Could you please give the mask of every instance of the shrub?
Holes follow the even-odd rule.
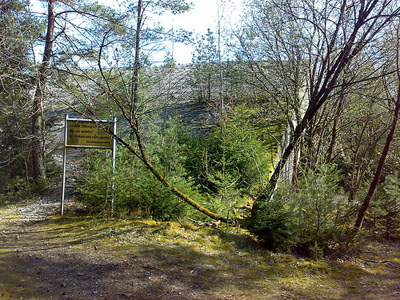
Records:
[[[274,199],[268,202],[263,202],[257,205],[251,218],[247,219],[244,226],[261,239],[266,247],[271,250],[281,249],[282,250],[288,250],[297,243],[295,242],[296,236],[296,227],[295,216],[294,214],[285,203],[275,197]]]
[[[114,177],[115,187],[115,199],[114,212],[119,213],[132,213],[140,216],[163,220],[177,219],[186,215],[188,206],[157,180],[145,166],[127,149],[120,147],[117,154],[117,165]],[[181,147],[178,142],[178,124],[171,120],[164,129],[151,130],[151,135],[145,137],[153,142],[146,150],[152,159],[153,165],[164,173],[168,180],[188,193],[197,193],[192,181],[185,172],[182,161],[184,157],[181,152]],[[105,161],[104,156],[97,151],[88,155],[87,167],[88,173],[83,179],[79,188],[82,195],[81,202],[86,205],[94,212],[109,211],[112,194],[112,170],[110,158]]]
[[[271,202],[259,204],[248,223],[249,229],[258,236],[271,248],[282,248],[291,249],[299,253],[310,255],[316,259],[346,241],[347,219],[349,209],[339,187],[340,175],[333,165],[322,165],[315,171],[309,170],[299,178],[297,187],[290,186],[281,184]]]
[[[201,204],[219,214],[228,218],[240,218],[241,208],[247,205],[252,194],[256,193],[268,177],[276,149],[276,141],[265,138],[259,129],[267,123],[256,118],[253,111],[241,106],[231,112],[230,117],[224,122],[216,125],[210,134],[199,135],[199,133],[191,135],[178,121],[171,119],[161,125],[147,124],[144,139],[146,143],[146,151],[153,165],[173,184]],[[191,215],[200,219],[206,218],[190,209],[168,189],[158,182],[139,160],[126,150],[119,150],[115,178],[116,200],[115,207],[117,211],[124,211],[133,212],[159,219],[165,219],[176,218]],[[90,160],[90,175],[85,178],[81,187],[83,202],[96,211],[101,211],[105,209],[111,197],[111,163],[104,164],[104,156],[98,157],[96,153]],[[275,133],[279,132],[279,126],[271,125]]]
[[[333,165],[321,165],[316,171],[310,170],[299,180],[297,191],[294,194],[291,203],[292,209],[295,211],[299,230],[297,231],[300,248],[304,251],[309,251],[316,259],[322,253],[326,253],[337,244],[345,241],[346,233],[340,228],[346,228],[343,217],[347,214],[348,207],[339,187],[340,175]]]
[[[229,110],[228,117],[222,122],[217,123],[210,133],[195,138],[186,136],[185,147],[185,168],[190,176],[195,179],[196,183],[201,186],[201,191],[208,196],[212,208],[225,216],[236,217],[238,209],[248,204],[250,197],[258,192],[268,179],[269,174],[277,149],[276,140],[280,139],[281,129],[278,125],[258,117],[258,110],[244,105],[239,105]],[[275,135],[277,139],[270,138]]]
[[[8,178],[7,185],[5,185],[4,190],[5,192],[0,193],[0,206],[6,205],[12,203],[25,199],[31,196],[33,193],[32,185],[26,182],[26,179],[19,176],[16,176],[12,178]]]
[[[400,220],[400,185],[398,176],[396,175],[389,175],[386,177],[384,182],[379,185],[373,197],[369,211],[366,217],[366,223],[370,225],[375,234],[382,235],[388,240],[392,239],[399,228]]]

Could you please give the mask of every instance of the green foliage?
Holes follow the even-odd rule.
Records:
[[[244,105],[238,105],[231,110],[226,120],[217,124],[213,129],[212,133],[194,138],[188,138],[185,142],[186,152],[185,167],[189,173],[201,187],[202,192],[208,195],[211,204],[211,208],[228,217],[236,217],[248,203],[253,194],[257,193],[260,188],[268,180],[269,172],[272,167],[277,148],[276,140],[271,138],[266,132],[279,137],[281,128],[273,123],[268,125],[268,121],[257,117],[257,110]]]
[[[89,169],[87,174],[83,180],[81,186],[77,189],[83,194],[83,202],[88,205],[96,212],[106,208],[108,202],[111,198],[111,190],[112,170],[111,163],[110,159],[106,159],[102,156],[97,151],[93,153],[88,153],[87,160],[84,164]],[[116,178],[118,175],[117,171]]]
[[[158,220],[166,220],[177,219],[188,214],[188,206],[153,176],[149,170],[135,157],[126,149],[121,146],[118,150],[117,167],[115,174],[115,212],[120,213],[129,213],[144,217],[151,217]],[[197,193],[192,181],[187,175],[183,166],[182,146],[178,142],[179,138],[178,134],[179,128],[176,122],[170,121],[164,129],[152,128],[151,135],[146,138],[152,139],[152,144],[147,149],[148,156],[153,158],[152,164],[159,170],[174,184],[190,195]],[[112,195],[112,171],[110,158],[105,162],[103,157],[96,152],[88,156],[87,165],[89,169],[88,173],[83,180],[79,189],[82,194],[82,202],[95,212],[101,212],[109,209]]]
[[[39,37],[41,22],[34,18],[29,10],[29,1],[2,1],[0,15],[0,95],[0,175],[0,192],[7,198],[15,198],[30,194],[31,187],[29,181],[30,171],[31,115],[30,104],[26,90],[32,80],[30,73],[33,65],[30,56],[32,46]]]
[[[321,165],[316,171],[310,170],[299,179],[297,192],[292,195],[292,201],[290,205],[297,219],[299,245],[305,250],[312,251],[314,258],[318,258],[321,253],[325,253],[339,243],[345,241],[345,233],[340,230],[340,225],[343,225],[343,218],[347,211],[345,203],[345,199],[342,195],[339,187],[340,175],[332,165]]]
[[[4,174],[0,173],[0,177],[9,179],[5,184],[2,189],[3,190],[0,197],[0,206],[9,204],[25,198],[32,195],[32,187],[26,183],[26,179],[19,176],[18,175],[12,178],[8,177],[8,174]]]
[[[171,183],[206,207],[219,214],[231,218],[242,218],[241,214],[246,206],[251,202],[251,194],[256,193],[268,176],[268,171],[271,167],[272,163],[270,147],[276,149],[276,145],[270,141],[263,140],[263,136],[257,130],[261,125],[258,119],[249,117],[255,112],[243,106],[238,106],[224,124],[220,124],[214,128],[212,134],[200,136],[190,136],[180,123],[171,119],[162,125],[148,125],[145,136],[147,156],[155,168],[160,171]],[[180,217],[191,216],[197,219],[205,218],[190,208],[179,199],[168,189],[155,179],[138,158],[134,157],[127,149],[119,148],[117,160],[117,170],[115,174],[115,211],[120,212],[128,212],[163,220],[175,219]],[[95,211],[99,212],[109,208],[112,181],[111,162],[104,163],[104,157],[97,154],[89,155],[88,165],[89,173],[84,179],[80,188],[82,195],[82,201]]]
[[[398,176],[396,175],[389,175],[386,177],[384,182],[379,185],[371,201],[371,205],[367,217],[366,222],[374,232],[380,235],[384,235],[386,239],[390,240],[398,232],[400,221],[400,185]]]
[[[257,205],[257,209],[254,209],[254,214],[249,218],[245,220],[245,227],[248,229],[263,241],[264,245],[269,249],[286,249],[295,244],[296,232],[295,214],[290,210],[288,205],[275,197],[274,199],[268,202],[263,202]]]
[[[349,212],[345,199],[341,194],[339,186],[340,175],[333,165],[322,165],[315,171],[309,170],[299,178],[297,187],[282,184],[277,190],[272,201],[259,204],[251,218],[247,222],[247,227],[265,242],[268,247],[274,249],[278,248],[289,249],[304,254],[311,255],[316,259],[323,254],[335,249],[345,241],[349,221],[347,217]]]
[[[142,166],[140,162],[133,158],[131,154],[125,149],[119,149],[120,153],[117,160],[117,169],[114,177],[115,183],[115,193],[114,212],[121,214],[133,214],[142,217],[153,217],[154,219],[163,220],[176,219],[184,214],[185,208],[181,201],[178,200],[172,192],[155,179],[149,171]],[[99,155],[95,155],[96,158],[91,158],[92,169],[83,181],[79,189],[82,194],[82,203],[86,205],[94,212],[104,212],[110,209],[110,205],[112,196],[112,175],[111,160],[98,159]]]
[[[145,6],[147,10],[153,10],[152,12],[156,14],[161,15],[166,12],[170,12],[175,15],[180,14],[181,14],[190,10],[193,5],[193,4],[189,2],[189,3],[184,0],[170,0],[166,1],[143,1],[144,8]],[[127,2],[128,6],[128,9],[134,12],[138,11],[137,10],[137,1],[133,1],[131,2]]]
[[[41,193],[45,191],[48,188],[48,184],[46,178],[40,177],[39,177],[37,181],[32,187],[32,191],[36,193]]]

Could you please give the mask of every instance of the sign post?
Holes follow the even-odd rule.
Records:
[[[65,191],[67,156],[67,148],[87,148],[108,149],[112,149],[112,166],[113,170],[112,189],[111,212],[113,211],[114,199],[114,177],[116,161],[116,118],[114,117],[112,121],[104,120],[97,122],[87,119],[83,119],[69,118],[68,113],[65,116],[64,140],[63,159],[63,166],[62,189],[61,196],[60,215],[63,216],[64,211]]]
[[[115,176],[116,158],[116,149],[117,141],[115,137],[113,137],[112,146],[112,175],[113,173],[112,182],[112,190],[111,209],[111,217],[113,213],[114,202],[115,196]],[[117,127],[116,118],[115,116],[113,119],[113,133],[116,134]]]

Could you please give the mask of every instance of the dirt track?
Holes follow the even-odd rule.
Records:
[[[119,257],[88,240],[64,239],[65,232],[62,220],[59,227],[51,225],[52,233],[42,226],[49,217],[57,214],[59,207],[59,201],[55,191],[43,197],[20,206],[3,210],[1,214],[0,226],[0,299],[123,299],[240,299],[228,295],[220,297],[214,293],[210,293],[205,286],[210,284],[202,279],[198,282],[196,278],[197,272],[208,272],[207,267],[203,270],[197,269],[195,275],[193,268],[182,263],[179,268],[179,262],[166,259],[155,249],[139,255]],[[209,276],[214,280],[215,276]],[[221,283],[226,279],[220,279]]]
[[[205,234],[196,238],[193,234],[200,234],[201,229],[185,230],[185,226],[136,221],[102,220],[97,221],[89,218],[70,216],[62,219],[56,216],[59,208],[59,190],[52,190],[42,197],[14,207],[0,209],[0,299],[75,299],[155,299],[197,300],[226,299],[362,299],[377,300],[400,299],[400,251],[398,245],[384,246],[370,249],[361,260],[352,263],[331,261],[316,263],[278,254],[268,254],[241,246],[242,239],[213,229],[205,229]],[[203,242],[209,238],[213,247],[207,248]],[[230,239],[236,242],[231,245],[225,242]]]

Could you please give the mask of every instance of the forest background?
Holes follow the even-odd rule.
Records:
[[[31,13],[29,1],[1,0],[0,24],[1,109],[0,114],[0,202],[5,203],[43,192],[49,185],[59,183],[61,176],[54,159],[57,152],[50,132],[56,112],[72,111],[95,122],[115,117],[119,120],[117,169],[115,175],[115,201],[114,215],[153,218],[158,220],[215,221],[245,228],[256,235],[268,248],[285,250],[317,257],[337,251],[347,250],[355,240],[364,238],[360,231],[371,236],[393,239],[398,238],[400,205],[398,115],[400,107],[399,34],[400,5],[395,1],[386,0],[342,1],[253,1],[244,10],[241,25],[230,30],[220,25],[224,14],[220,10],[216,27],[197,39],[184,29],[166,30],[156,22],[158,16],[166,12],[181,14],[191,9],[191,4],[180,0],[158,1],[125,1],[115,10],[92,1],[46,0],[47,14],[41,15]],[[80,164],[85,174],[79,178],[79,200],[83,208],[92,213],[110,214],[111,180],[111,163],[105,163],[105,152],[89,151]],[[152,65],[150,56],[171,40],[195,44],[192,64],[178,65],[168,51],[162,64]],[[34,48],[42,46],[42,59],[36,60]]]

